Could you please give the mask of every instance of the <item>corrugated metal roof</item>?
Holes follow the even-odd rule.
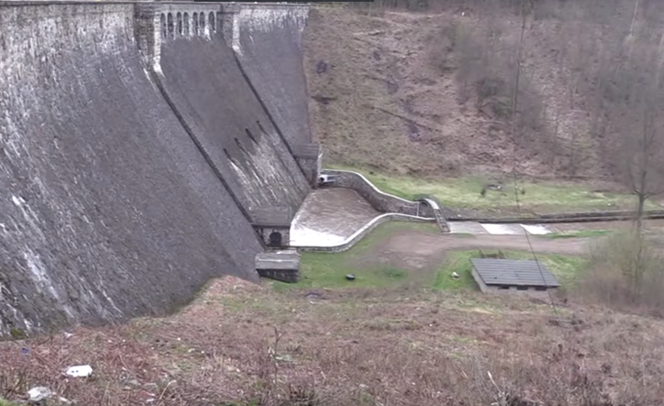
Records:
[[[483,258],[472,258],[471,262],[477,273],[487,285],[534,286],[558,287],[560,285],[553,274],[547,270],[546,266],[541,261],[527,260],[516,260]]]

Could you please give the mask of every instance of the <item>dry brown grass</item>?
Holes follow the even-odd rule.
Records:
[[[428,12],[408,12],[403,1],[398,8],[373,8],[369,14],[342,8],[325,8],[312,12],[304,38],[305,62],[309,91],[312,131],[325,147],[325,158],[330,163],[372,169],[381,172],[442,177],[461,174],[510,172],[516,160],[519,172],[537,177],[550,175],[591,178],[610,177],[611,171],[604,145],[618,115],[605,113],[610,105],[625,113],[617,87],[632,88],[626,78],[618,84],[607,71],[613,72],[621,57],[621,48],[631,26],[645,27],[657,33],[664,10],[661,2],[640,2],[636,15],[638,23],[633,22],[635,2],[630,0],[591,0],[582,2],[541,1],[527,3],[535,7],[528,15],[524,33],[517,116],[520,122],[515,143],[510,122],[518,45],[521,41],[520,1],[406,2],[412,4],[427,3]],[[656,40],[642,39],[641,43],[659,50],[659,35]],[[639,66],[649,64],[642,58],[637,58]]]
[[[632,230],[624,230],[594,242],[589,246],[588,253],[589,266],[587,270],[579,279],[579,284],[573,293],[579,301],[599,304],[615,309],[659,316],[664,316],[664,298],[661,293],[664,289],[664,272],[661,266],[662,256],[651,236],[645,235],[640,236]]]
[[[326,148],[325,159],[331,163],[373,168],[390,173],[436,176],[491,172],[510,171],[517,159],[521,173],[532,175],[568,174],[571,157],[566,156],[569,151],[556,149],[556,145],[577,144],[575,175],[597,176],[599,167],[594,159],[593,142],[585,138],[590,124],[587,111],[570,105],[569,66],[559,67],[560,41],[556,40],[566,28],[554,21],[546,20],[529,23],[526,35],[524,71],[521,77],[522,118],[530,120],[519,145],[515,150],[508,122],[511,100],[515,45],[519,39],[519,17],[507,13],[499,18],[472,13],[464,15],[455,9],[432,15],[387,11],[378,15],[366,15],[343,9],[323,9],[313,12],[305,36],[305,64],[310,93],[314,97],[310,102],[312,130]],[[483,78],[503,85],[498,93],[481,98],[476,89]],[[485,31],[492,27],[500,32],[500,41],[486,47]],[[321,62],[328,68],[323,72],[316,70]]]
[[[215,281],[204,294],[182,312],[169,318],[135,320],[125,326],[96,329],[76,329],[68,340],[60,335],[0,345],[0,395],[15,400],[31,386],[46,385],[82,405],[145,405],[150,398],[153,405],[459,405],[487,405],[504,400],[496,405],[649,405],[658,403],[664,393],[661,385],[663,374],[662,323],[657,320],[573,306],[560,307],[556,316],[549,306],[535,299],[393,290],[318,291],[318,297],[307,297],[307,291],[275,292],[231,278]],[[61,373],[68,365],[91,363],[95,376],[88,379],[65,379]],[[29,355],[22,354],[21,347],[29,348]]]

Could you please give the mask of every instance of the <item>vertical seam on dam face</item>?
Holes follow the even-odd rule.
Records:
[[[0,336],[15,327],[31,332],[73,324],[98,324],[137,316],[163,314],[189,301],[207,280],[227,273],[256,281],[255,257],[266,245],[253,226],[259,213],[287,213],[286,228],[310,189],[285,133],[261,99],[283,97],[284,87],[258,89],[249,80],[238,57],[219,35],[219,25],[228,5],[148,2],[28,3],[0,3],[0,38],[5,52],[0,55],[0,191],[0,270]]]
[[[294,156],[292,148],[288,140],[284,137],[283,132],[274,118],[272,114],[264,102],[259,93],[250,79],[242,65],[239,57],[236,52],[233,52],[233,56],[238,68],[243,76],[252,92],[255,96],[259,102],[265,113],[276,130],[280,138],[287,150],[290,156]],[[298,162],[297,166],[304,177],[308,176],[305,170]],[[259,125],[262,132],[265,132],[263,128]]]
[[[248,221],[251,222],[252,220],[250,216],[227,183],[212,159],[203,146],[201,142],[179,112],[176,106],[165,89],[160,77],[158,73],[154,71],[154,68],[150,67],[150,74],[153,78],[161,94],[195,145],[217,177],[234,201],[237,206]]]
[[[161,41],[160,60],[160,84],[173,109],[177,111],[180,119],[205,153],[206,157],[252,221],[257,222],[256,213],[261,212],[263,220],[271,213],[283,219],[287,212],[289,222],[310,189],[304,172],[292,154],[290,147],[262,102],[261,98],[244,73],[235,53],[220,34],[226,27],[209,27],[205,35],[175,35]],[[163,13],[170,10],[175,5],[162,5]],[[195,7],[178,3],[177,7]]]
[[[309,127],[308,92],[305,75],[301,36],[308,22],[309,5],[281,5],[277,4],[265,5],[243,4],[237,15],[233,39],[233,46],[247,78],[261,98],[264,106],[294,151],[303,144],[310,144],[312,139]]]
[[[290,155],[294,155],[293,154],[291,147],[289,143],[285,138],[280,128],[279,128],[270,111],[266,106],[260,95],[246,73],[241,63],[237,54],[233,51],[233,57],[237,66],[252,92],[255,96],[272,124],[275,128],[280,138],[284,144]],[[303,175],[306,175],[302,168],[298,164],[298,168],[299,168]]]

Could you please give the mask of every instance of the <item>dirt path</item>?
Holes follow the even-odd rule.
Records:
[[[482,235],[458,237],[451,235],[437,235],[410,230],[405,230],[396,235],[392,236],[381,244],[393,252],[412,253],[418,255],[434,255],[438,253],[451,250],[481,248],[489,248],[519,250],[528,250],[529,246],[526,237],[522,235]],[[588,239],[577,238],[561,239],[546,239],[530,236],[534,251],[539,252],[570,254],[579,254],[583,252],[583,248]]]
[[[524,235],[496,235],[458,236],[428,233],[416,230],[402,230],[397,234],[393,235],[378,243],[372,248],[370,253],[361,260],[364,265],[377,264],[388,264],[410,270],[432,270],[439,266],[443,260],[446,253],[453,250],[484,249],[529,250],[528,241]],[[531,236],[530,240],[536,253],[554,253],[572,255],[581,255],[589,239],[585,238],[556,239],[551,240]]]

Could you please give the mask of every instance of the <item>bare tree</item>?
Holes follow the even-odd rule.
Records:
[[[631,192],[637,197],[636,226],[638,233],[642,228],[642,221],[645,209],[645,203],[649,198],[664,194],[664,129],[660,120],[657,115],[660,106],[648,101],[644,101],[639,112],[641,117],[637,117],[632,121],[633,130],[629,132],[620,132],[619,147],[622,160],[621,164],[622,179]]]
[[[636,220],[636,231],[641,232],[646,200],[664,193],[664,121],[659,114],[664,98],[664,89],[662,85],[660,60],[662,60],[661,47],[651,45],[659,42],[650,40],[652,35],[643,35],[640,39],[634,32],[635,28],[633,23],[624,54],[626,58],[623,65],[618,68],[614,76],[614,98],[621,102],[613,104],[612,121],[612,157],[619,175],[625,186],[637,197]]]

